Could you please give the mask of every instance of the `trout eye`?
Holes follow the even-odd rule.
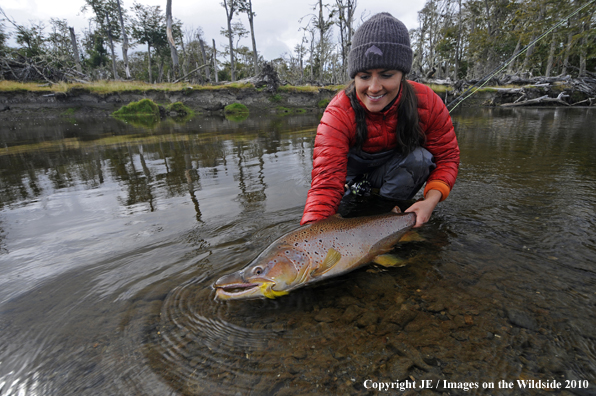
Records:
[[[263,271],[264,270],[260,267],[256,267],[253,271],[254,274],[257,275],[261,275]]]

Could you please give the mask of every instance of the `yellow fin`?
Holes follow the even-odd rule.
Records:
[[[376,256],[373,260],[373,262],[385,267],[402,267],[406,265],[406,260],[391,254],[384,254],[382,255]]]
[[[415,231],[408,231],[407,233],[402,236],[402,238],[400,238],[399,242],[422,242],[427,240],[422,237],[421,237],[419,233]]]
[[[321,275],[326,272],[334,266],[341,258],[341,254],[334,249],[330,248],[325,258],[319,267],[310,273],[311,276],[317,276]]]
[[[270,299],[274,299],[277,297],[283,296],[289,294],[289,292],[285,291],[276,291],[271,288],[271,284],[269,283],[263,283],[260,287],[261,290],[264,296]]]

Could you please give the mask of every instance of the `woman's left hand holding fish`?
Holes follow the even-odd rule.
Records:
[[[428,222],[431,216],[434,209],[441,199],[443,194],[437,190],[432,189],[427,192],[426,197],[422,200],[416,202],[411,206],[404,212],[416,212],[416,223],[413,228],[418,228],[427,222]]]

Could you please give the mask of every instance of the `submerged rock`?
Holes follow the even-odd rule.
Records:
[[[536,331],[538,328],[537,322],[526,313],[512,308],[507,308],[506,310],[507,318],[509,319],[510,323],[516,326],[527,329]]]

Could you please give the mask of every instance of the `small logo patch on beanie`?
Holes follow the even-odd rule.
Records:
[[[367,57],[371,55],[372,54],[380,56],[384,55],[383,54],[383,52],[377,46],[373,45],[369,48],[368,48],[364,55]]]

